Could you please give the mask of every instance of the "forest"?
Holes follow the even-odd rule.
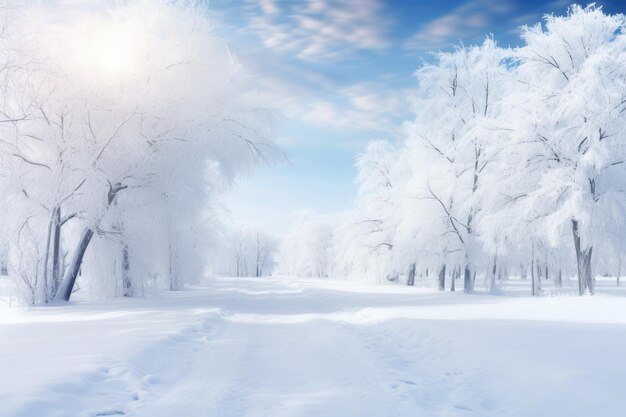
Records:
[[[577,280],[579,295],[595,293],[595,276],[599,274],[615,277],[618,286],[624,249],[625,201],[626,59],[623,15],[606,15],[600,8],[573,6],[567,16],[547,16],[544,23],[522,28],[520,48],[502,48],[492,36],[478,46],[458,46],[454,51],[438,53],[414,73],[417,85],[409,103],[416,117],[403,125],[404,139],[398,143],[374,140],[356,159],[359,194],[352,210],[332,217],[304,213],[285,237],[280,268],[283,273],[317,277],[348,277],[378,282],[402,280],[412,286],[416,277],[431,277],[439,289],[455,291],[457,279],[464,292],[473,292],[478,275],[488,291],[498,293],[509,276],[528,280],[528,292],[540,295],[542,279],[549,279],[559,288],[565,276]]]

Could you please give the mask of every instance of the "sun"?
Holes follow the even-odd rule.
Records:
[[[101,34],[100,33],[93,46],[93,54],[94,62],[105,74],[114,75],[123,75],[127,73],[132,69],[134,58],[134,45],[133,38],[123,31],[120,29]]]
[[[123,78],[131,73],[136,65],[137,52],[136,35],[124,25],[109,23],[110,24],[101,23],[87,28],[83,31],[83,36],[79,36],[76,40],[78,44],[77,53],[77,58],[84,70],[97,77],[114,78]]]

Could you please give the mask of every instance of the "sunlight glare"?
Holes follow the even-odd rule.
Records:
[[[130,32],[122,27],[101,27],[83,42],[81,55],[88,65],[93,67],[102,75],[110,77],[120,77],[128,75],[133,70],[135,55],[135,46],[134,38]]]

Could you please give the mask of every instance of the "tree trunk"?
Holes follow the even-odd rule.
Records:
[[[438,277],[438,289],[441,291],[445,291],[445,283],[446,267],[445,262],[441,267]],[[454,283],[452,285],[454,288]]]
[[[466,264],[464,270],[464,292],[467,293],[471,293],[473,290],[473,282],[472,275],[470,270],[469,265]]]
[[[541,267],[539,263],[540,262],[536,262],[537,273],[537,277],[538,281],[540,281],[542,276],[542,272]]]
[[[83,232],[75,250],[67,270],[66,271],[62,282],[59,288],[55,299],[58,301],[69,301],[77,277],[81,266],[84,255],[93,235],[93,229],[87,227]]]
[[[52,276],[51,299],[55,298],[59,287],[61,283],[61,268],[62,266],[60,257],[61,257],[60,243],[61,227],[61,212],[60,207],[55,210],[53,226],[52,271]]]
[[[555,287],[560,288],[562,287],[562,273],[561,269],[559,269],[555,276],[555,281],[554,279],[555,285]]]
[[[458,267],[455,267],[452,274],[451,275],[451,287],[450,291],[453,292],[455,292],[455,282],[457,278],[458,274]]]
[[[495,292],[495,283],[497,272],[497,254],[494,258],[493,267],[492,265],[491,273],[489,277],[487,288],[488,292],[491,293]]]
[[[129,249],[128,244],[123,244],[122,251],[122,267],[121,273],[122,277],[123,297],[131,297],[135,296],[135,292],[133,286],[130,274]]]
[[[74,251],[69,265],[64,274],[63,280],[60,285],[56,295],[55,300],[60,301],[69,301],[77,278],[80,272],[82,261],[85,253],[93,236],[94,230],[97,225],[95,224],[91,227],[85,228]],[[119,191],[126,189],[128,187],[119,183],[113,184],[109,183],[109,190],[107,194],[108,207],[110,207],[114,201]]]
[[[581,262],[581,270],[583,274],[583,294],[588,292],[591,296],[595,294],[595,281],[592,272],[591,261],[592,263],[592,252],[593,248],[586,248],[582,253]]]
[[[177,262],[175,250],[169,245],[169,255],[170,253],[169,260],[170,266],[169,270],[170,280],[170,290],[173,291],[180,290],[181,288],[178,275],[178,271],[176,269],[176,262]]]
[[[49,280],[49,268],[50,248],[53,230],[53,225],[56,214],[56,206],[50,214],[50,216],[47,229],[46,238],[42,263],[42,277],[41,284],[43,287],[40,293],[40,301],[47,302],[51,300],[51,289],[53,285]]]
[[[541,268],[539,268],[539,262],[537,262],[537,274],[535,277],[535,289],[536,295],[542,294],[541,293]]]
[[[533,247],[531,262],[530,270],[531,274],[531,296],[538,296],[541,291],[541,284],[540,277],[538,273],[541,269],[537,266],[535,270],[534,248]]]
[[[531,262],[531,266],[530,270],[531,274],[531,295],[534,296],[536,295],[535,273],[534,270],[534,259],[532,259]]]
[[[408,272],[407,285],[409,286],[413,286],[414,284],[416,271],[416,267],[415,263],[413,263],[410,268]]]
[[[593,247],[588,247],[582,248],[579,230],[579,225],[577,220],[572,220],[572,228],[575,246],[578,273],[579,293],[582,296],[588,292],[591,296],[595,294],[595,283],[591,266]]]

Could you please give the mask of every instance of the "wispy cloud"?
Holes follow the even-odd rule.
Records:
[[[391,89],[382,84],[369,83],[359,83],[340,89],[332,101],[325,101],[319,100],[308,104],[302,108],[302,119],[309,123],[327,126],[331,128],[353,130],[370,131],[385,134],[388,138],[398,133],[399,120],[404,119],[407,115],[407,98],[409,94],[408,90],[402,89]]]
[[[469,0],[445,14],[427,23],[406,42],[406,48],[413,50],[423,50],[445,48],[463,39],[474,38],[481,35],[486,35],[489,28],[499,19],[509,16],[516,8],[516,3],[511,0],[494,1],[490,0]]]
[[[261,94],[282,111],[287,120],[297,120],[312,127],[351,132],[363,132],[370,131],[390,137],[397,134],[402,120],[409,116],[408,98],[411,93],[410,88],[402,88],[392,87],[383,82],[370,82],[356,83],[343,87],[335,85],[327,86],[321,91],[306,87],[292,80],[283,79],[276,77],[267,77],[258,80],[258,87]]]
[[[514,26],[510,31],[511,34],[519,34],[522,26],[535,24],[541,21],[544,16],[553,12],[560,14],[565,13],[574,1],[572,0],[556,0],[547,3],[540,8],[531,11],[527,13],[512,17],[511,22]]]
[[[384,12],[382,2],[378,0],[311,0],[293,1],[261,0],[248,3],[249,29],[259,36],[265,46],[279,51],[292,54],[298,58],[310,61],[335,60],[357,49],[378,49],[388,45],[387,33],[390,23]]]
[[[281,110],[286,120],[296,120],[305,126],[348,134],[371,133],[389,138],[395,137],[400,131],[401,122],[410,116],[410,106],[407,105],[411,92],[410,87],[402,88],[390,85],[384,81],[354,83],[346,86],[334,84],[325,85],[318,90],[289,79],[277,77],[263,77],[258,80],[257,89],[267,100]],[[301,140],[293,137],[285,142],[290,145]]]

